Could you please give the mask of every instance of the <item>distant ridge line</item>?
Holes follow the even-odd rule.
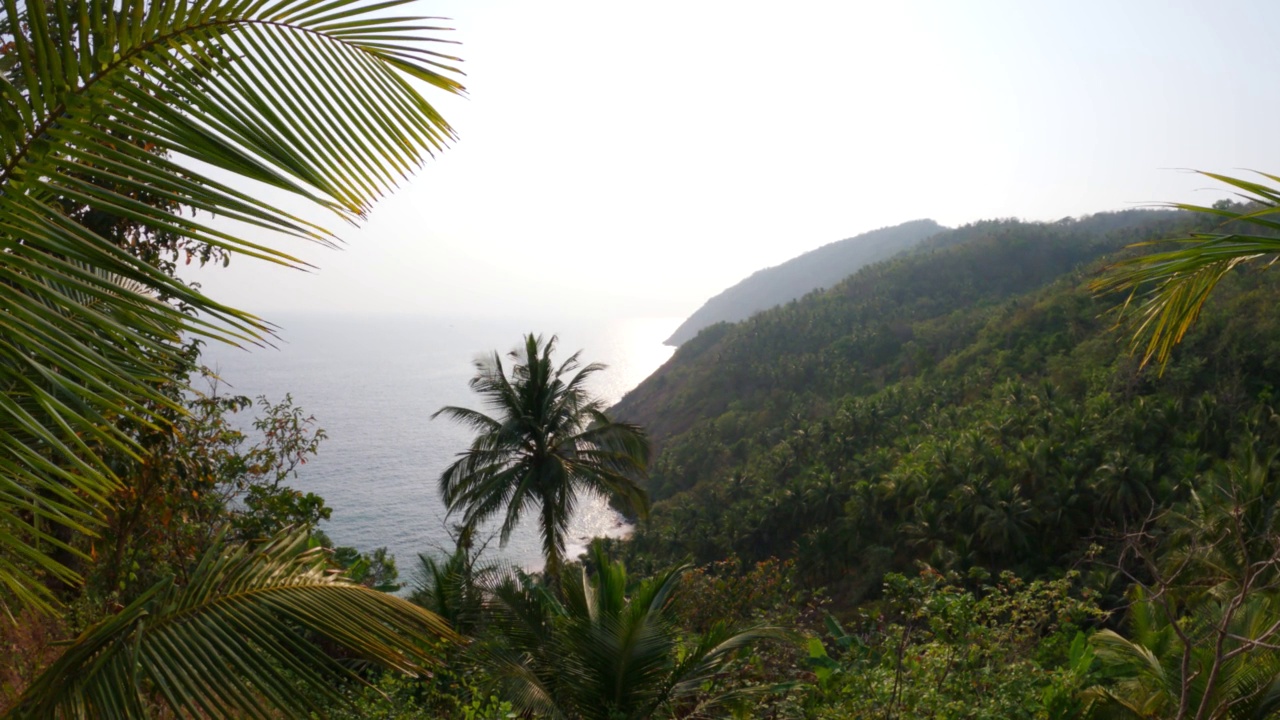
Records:
[[[815,290],[832,286],[856,272],[864,266],[887,259],[947,229],[930,219],[921,219],[878,229],[822,246],[778,265],[760,270],[710,299],[679,326],[664,344],[678,347],[693,338],[704,329],[721,322],[733,323],[745,320],[757,313],[801,297]]]

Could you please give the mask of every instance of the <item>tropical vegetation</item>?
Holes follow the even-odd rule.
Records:
[[[895,573],[886,577],[883,615],[872,625],[862,618],[849,630],[831,615],[825,617],[826,634],[808,639],[809,657],[816,681],[814,690],[802,698],[806,715],[819,718],[880,717],[923,718],[1069,718],[1086,716],[1096,703],[1085,691],[1095,679],[1096,652],[1091,648],[1082,629],[1103,617],[1092,598],[1079,596],[1074,576],[1028,583],[1007,572],[993,578],[976,571],[966,577],[930,572],[909,578]]]
[[[696,337],[700,331],[715,324],[739,322],[758,312],[792,301],[816,290],[833,286],[865,266],[891,257],[946,229],[931,220],[917,220],[890,227],[885,227],[825,245],[774,267],[761,270],[710,299],[683,322],[665,342],[669,345],[678,346]]]
[[[120,421],[159,426],[175,403],[155,388],[182,363],[182,335],[254,342],[267,328],[250,314],[220,304],[128,248],[166,238],[179,255],[224,251],[293,266],[301,262],[178,209],[213,215],[253,228],[330,245],[336,238],[325,229],[281,210],[266,192],[245,193],[243,180],[307,199],[344,220],[358,220],[377,196],[451,138],[451,130],[405,76],[415,77],[449,93],[462,90],[438,44],[416,34],[419,20],[387,17],[360,3],[304,0],[266,4],[241,0],[157,3],[30,0],[6,5],[5,102],[1,104],[0,237],[4,251],[0,302],[6,309],[3,428],[4,490],[0,512],[9,531],[0,536],[0,580],[21,602],[48,605],[51,599],[37,573],[75,582],[76,576],[48,550],[54,526],[92,533],[106,496],[121,482],[102,461],[104,448],[137,455],[137,443]],[[121,235],[94,223],[100,213],[124,219],[130,229]]]
[[[179,277],[182,263],[224,263],[239,255],[296,267],[302,263],[247,235],[335,242],[336,236],[277,201],[292,195],[350,222],[454,135],[421,91],[463,93],[442,26],[393,12],[401,0],[9,1],[0,23],[0,517],[0,711],[13,718],[254,717],[599,717],[1280,718],[1280,414],[1276,413],[1280,279],[1250,263],[1275,258],[1280,177],[1218,178],[1240,193],[1239,202],[1093,215],[1044,224],[1000,219],[948,230],[924,222],[908,229],[904,253],[738,323],[709,325],[613,410],[586,389],[601,365],[554,359],[557,339],[529,334],[512,354],[482,357],[471,384],[486,408],[445,407],[438,413],[477,431],[438,483],[460,525],[452,552],[422,556],[407,588],[386,549],[333,548],[317,526],[333,512],[321,497],[292,487],[325,435],[293,402],[228,396],[199,362],[203,342],[261,343],[271,327],[250,313],[222,305]],[[567,524],[584,493],[600,493],[645,521],[630,540],[596,543],[585,558],[567,558]],[[482,557],[490,520],[502,545],[532,515],[547,563],[542,574],[505,568]]]
[[[1147,527],[1136,528],[1126,539],[1128,553],[1119,568],[1131,582],[1126,636],[1105,628],[1092,637],[1100,661],[1111,669],[1116,682],[1092,689],[1092,694],[1111,705],[1138,715],[1173,718],[1272,717],[1280,713],[1280,610],[1280,486],[1275,480],[1277,450],[1272,448],[1263,455],[1248,450],[1235,462],[1209,475],[1188,502],[1155,517]]]
[[[648,508],[648,497],[637,483],[644,477],[650,447],[640,427],[613,421],[605,414],[603,401],[592,397],[585,385],[591,376],[605,368],[597,362],[579,367],[579,353],[574,353],[557,366],[552,359],[557,340],[528,334],[522,346],[508,354],[512,364],[509,377],[498,352],[478,360],[470,386],[497,417],[470,408],[447,406],[436,412],[478,431],[473,443],[441,475],[437,489],[450,512],[462,512],[464,527],[471,531],[486,520],[501,514],[500,542],[505,545],[527,510],[535,510],[548,574],[557,577],[564,561],[566,533],[580,496],[590,492],[619,501],[627,509],[644,517]]]
[[[161,705],[179,713],[221,717],[300,711],[298,683],[322,690],[352,673],[331,657],[334,647],[408,673],[423,673],[434,656],[423,649],[453,635],[432,613],[329,572],[327,554],[310,549],[307,524],[328,512],[321,502],[282,487],[290,456],[309,453],[309,432],[295,433],[302,446],[263,448],[282,475],[245,458],[218,431],[220,414],[248,401],[189,398],[199,341],[259,342],[270,327],[252,315],[216,302],[176,275],[177,263],[249,256],[292,267],[301,261],[244,237],[247,231],[333,244],[337,238],[319,225],[280,209],[279,197],[298,196],[348,222],[363,218],[372,201],[453,138],[449,127],[410,79],[450,94],[463,90],[435,23],[383,12],[401,2],[370,5],[349,0],[114,2],[29,0],[5,3],[0,50],[0,257],[0,389],[0,604],[19,636],[25,623],[45,623],[51,634],[84,627],[40,676],[25,678],[9,711],[20,717],[138,717]],[[92,593],[100,546],[106,554],[105,596]],[[244,495],[246,513],[226,500]],[[212,434],[185,434],[191,425]]]
[[[1223,218],[1222,222],[1211,230],[1165,240],[1160,245],[1175,247],[1133,258],[1118,264],[1093,286],[1101,292],[1126,291],[1130,294],[1125,304],[1135,303],[1138,322],[1133,345],[1141,351],[1144,363],[1154,359],[1162,366],[1168,363],[1174,346],[1181,341],[1200,313],[1211,292],[1225,276],[1240,265],[1274,258],[1280,250],[1280,224],[1273,217],[1280,209],[1280,189],[1266,183],[1280,183],[1280,178],[1262,173],[1257,181],[1211,173],[1200,173],[1231,187],[1241,202],[1221,201],[1209,207],[1180,203],[1172,207]]]
[[[1115,326],[1126,296],[1097,293],[1099,277],[1137,265],[1150,242],[1221,233],[1220,219],[1259,211],[1259,205],[1219,203],[1215,213],[1131,211],[1049,223],[985,222],[938,234],[913,252],[861,271],[832,289],[768,311],[738,325],[708,328],[613,410],[621,417],[649,428],[656,452],[648,487],[655,499],[650,522],[618,549],[633,568],[653,570],[677,561],[728,563],[730,575],[776,557],[790,564],[789,584],[829,607],[839,624],[825,624],[796,600],[797,622],[827,641],[822,654],[810,647],[817,689],[776,706],[807,717],[874,716],[871,707],[896,707],[889,716],[985,717],[1235,717],[1271,717],[1274,590],[1267,579],[1278,532],[1268,524],[1274,508],[1277,432],[1273,385],[1278,281],[1265,272],[1228,272],[1161,373],[1144,365]],[[1007,592],[976,577],[1008,577],[1010,583],[1058,583],[1072,568],[1080,573],[1055,596],[1093,604],[1102,614],[1076,607],[1067,623],[1024,632],[1025,644],[993,639],[1015,616],[998,614],[976,626],[975,609]],[[1032,617],[1051,618],[1053,604],[1043,594],[1023,599]],[[949,607],[964,612],[965,634],[941,633]],[[902,582],[929,584],[911,591],[918,600],[904,606]],[[1229,534],[1226,518],[1246,525]]]
[[[493,632],[481,651],[484,666],[517,710],[539,717],[578,718],[585,720],[639,720],[652,717],[703,717],[714,708],[743,700],[765,688],[743,689],[734,682],[732,663],[741,652],[764,640],[785,637],[777,628],[755,627],[739,630],[721,621],[703,633],[684,638],[671,607],[674,594],[680,591],[680,576],[686,568],[677,567],[634,583],[621,562],[611,561],[599,545],[595,545],[578,582],[565,582],[562,597],[522,574],[494,587],[491,604]]]
[[[84,631],[28,688],[8,714],[15,718],[141,718],[160,700],[177,714],[192,717],[270,717],[265,707],[298,718],[342,701],[336,682],[360,677],[326,650],[328,642],[411,675],[426,674],[436,662],[434,643],[453,634],[444,622],[399,598],[348,581],[333,573],[322,548],[310,548],[305,530],[278,536],[260,547],[215,545],[181,586],[171,578],[152,587],[127,606]],[[321,704],[313,694],[296,692],[299,682],[319,691]]]

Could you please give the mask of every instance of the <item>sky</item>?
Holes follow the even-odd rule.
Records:
[[[423,0],[413,10],[450,19],[468,95],[432,98],[457,131],[459,140],[378,204],[365,225],[340,231],[346,248],[336,251],[252,238],[287,248],[318,268],[305,274],[239,258],[227,269],[191,273],[214,298],[270,318],[283,314],[602,317],[682,317],[744,277],[825,244],[881,227],[928,216],[949,227],[997,216],[1045,220],[1175,201],[1209,204],[1227,193],[1188,169],[1241,174],[1247,169],[1280,172],[1280,95],[1273,80],[1280,63],[1280,2],[1129,0],[1049,2],[958,0],[809,1],[693,0]]]

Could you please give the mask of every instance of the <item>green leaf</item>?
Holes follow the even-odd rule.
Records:
[[[0,79],[0,320],[0,387],[7,398],[0,410],[0,581],[23,602],[49,609],[53,601],[34,568],[71,580],[75,574],[55,562],[35,522],[61,523],[78,533],[91,532],[95,515],[118,484],[94,447],[129,448],[134,442],[117,422],[126,417],[144,426],[164,422],[158,409],[175,410],[153,387],[178,361],[178,339],[186,335],[243,343],[262,342],[269,327],[251,314],[219,303],[79,221],[89,209],[129,220],[144,234],[165,234],[294,268],[304,264],[272,247],[272,235],[336,245],[333,233],[279,209],[264,185],[308,199],[344,223],[361,220],[376,200],[453,139],[453,130],[404,75],[419,77],[446,93],[464,93],[456,70],[441,64],[436,26],[426,18],[390,17],[360,0],[254,2],[217,0],[201,2],[4,1],[5,21],[14,29],[14,67]],[[253,242],[165,207],[193,208],[249,224],[264,241]]]
[[[358,656],[411,675],[423,675],[438,662],[432,649],[441,640],[458,639],[440,618],[399,598],[358,585],[329,571],[323,548],[309,548],[307,532],[290,531],[257,548],[215,542],[186,586],[179,587],[170,579],[157,584],[123,610],[84,631],[46,671],[32,683],[8,716],[17,719],[55,717],[109,720],[140,717],[153,692],[176,713],[199,714],[213,718],[268,717],[266,707],[293,717],[325,712],[308,694],[297,692],[302,681],[327,704],[339,705],[347,701],[335,688],[342,682],[364,682],[347,665],[337,662],[315,639],[320,638]]]
[[[1142,364],[1155,360],[1163,372],[1176,346],[1193,325],[1218,282],[1240,265],[1264,259],[1273,262],[1280,254],[1280,237],[1275,234],[1253,234],[1242,232],[1198,233],[1166,241],[1161,244],[1181,246],[1116,263],[1092,285],[1095,292],[1102,294],[1115,292],[1128,293],[1120,313],[1136,315],[1131,348],[1142,355]],[[1176,208],[1221,217],[1239,227],[1253,226],[1258,230],[1280,231],[1280,223],[1271,218],[1280,212],[1280,190],[1264,184],[1217,174],[1201,172],[1207,177],[1220,181],[1241,191],[1240,196],[1248,205],[1244,210],[1226,205],[1209,208],[1185,204],[1171,204]],[[1280,182],[1276,177],[1259,173],[1265,179]]]

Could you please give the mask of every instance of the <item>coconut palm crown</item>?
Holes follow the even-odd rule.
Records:
[[[733,673],[735,658],[762,641],[794,641],[794,635],[775,627],[757,626],[738,630],[720,621],[701,635],[685,636],[676,621],[671,602],[681,589],[681,578],[688,565],[671,569],[635,583],[622,563],[610,560],[600,543],[594,543],[579,579],[564,582],[563,600],[529,577],[518,573],[493,589],[488,606],[496,635],[476,648],[500,694],[528,716],[573,720],[640,720],[653,717],[694,718],[725,710],[725,705],[749,702],[773,687],[765,686],[739,687]]]
[[[468,408],[446,406],[432,416],[443,415],[473,428],[478,434],[468,450],[444,471],[439,481],[439,492],[450,512],[462,512],[464,524],[471,527],[503,513],[500,541],[504,546],[526,511],[536,510],[548,575],[557,576],[564,557],[566,532],[581,493],[591,491],[620,500],[641,516],[647,515],[648,499],[636,482],[644,476],[649,450],[648,440],[640,427],[611,420],[604,412],[603,402],[588,395],[585,381],[605,366],[595,363],[580,367],[578,352],[556,367],[551,359],[558,339],[526,335],[523,347],[508,353],[513,363],[509,376],[499,353],[479,359],[469,387],[482,396],[492,415]]]

